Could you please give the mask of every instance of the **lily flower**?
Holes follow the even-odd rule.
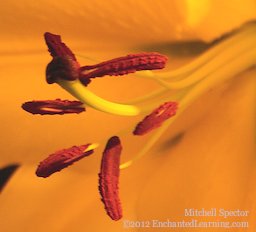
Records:
[[[156,109],[140,123],[136,127],[133,133],[135,135],[143,135],[149,132],[153,129],[160,127],[157,133],[149,140],[150,142],[143,148],[143,152],[128,162],[120,166],[121,169],[130,165],[145,153],[169,126],[173,120],[168,120],[164,126],[161,126],[163,122],[176,114],[177,105],[174,101],[180,101],[181,111],[191,104],[194,100],[222,82],[245,70],[254,66],[256,61],[256,25],[252,23],[222,42],[215,46],[191,63],[181,69],[164,73],[158,75],[148,71],[139,75],[140,77],[152,79],[164,87],[157,91],[157,94],[150,94],[136,101],[140,103],[135,105],[120,104],[107,101],[95,95],[85,87],[91,82],[90,78],[100,77],[107,75],[122,75],[139,71],[157,69],[163,68],[168,58],[157,53],[144,53],[118,58],[95,65],[80,67],[80,66],[71,50],[62,42],[60,36],[54,35],[50,33],[45,33],[46,42],[53,59],[47,67],[46,74],[46,79],[49,84],[56,82],[64,89],[68,91],[80,101],[78,107],[84,104],[104,112],[112,114],[131,116],[144,114],[153,108],[162,101],[168,101]],[[92,148],[96,148],[100,144],[98,143],[91,145],[82,146],[75,152],[74,148],[67,150],[59,151],[49,157],[40,164],[36,173],[41,177],[48,177],[53,173],[66,167],[93,152]],[[117,194],[112,195],[108,192],[110,188],[109,185],[104,191],[104,179],[113,179],[109,176],[113,171],[107,171],[107,174],[101,174],[100,189],[107,212],[113,220],[118,220],[122,218],[122,212],[116,213],[120,208],[120,203],[118,203],[108,206],[108,202],[115,201],[120,201]],[[106,165],[116,164],[116,162],[110,162],[105,157],[106,161],[102,160],[102,166],[112,169]],[[27,105],[33,103],[37,109],[38,101],[23,104],[23,108]],[[112,190],[116,188],[118,184],[113,184]],[[176,82],[171,80],[181,76]],[[70,155],[65,155],[74,152],[70,159]],[[41,114],[45,114],[44,107]],[[58,105],[55,110],[58,114]],[[73,102],[68,102],[70,107]],[[114,179],[118,179],[119,173]],[[170,94],[165,95],[170,90]],[[113,152],[109,152],[110,157]],[[160,100],[154,96],[160,97]],[[83,149],[85,153],[81,153]]]
[[[251,107],[255,102],[255,23],[249,23],[234,31],[239,26],[249,18],[243,19],[227,28],[221,24],[221,31],[215,31],[203,36],[205,25],[201,31],[199,25],[207,15],[207,6],[202,3],[200,14],[192,14],[192,1],[184,1],[190,20],[185,21],[191,32],[181,36],[185,41],[189,39],[201,39],[209,42],[232,29],[232,33],[213,43],[209,49],[193,59],[188,56],[175,70],[175,59],[167,52],[159,52],[168,56],[167,70],[155,71],[135,69],[136,73],[121,76],[97,78],[102,74],[96,74],[106,63],[100,61],[98,66],[95,61],[106,56],[113,63],[113,56],[106,51],[95,54],[93,59],[89,53],[86,63],[78,53],[75,57],[69,54],[53,55],[53,60],[47,68],[47,82],[54,85],[44,85],[44,67],[48,61],[47,56],[40,60],[40,69],[30,64],[25,71],[21,67],[18,73],[25,73],[21,80],[27,82],[25,87],[11,80],[12,86],[16,88],[15,99],[9,98],[2,116],[11,115],[10,119],[15,126],[8,127],[7,141],[16,141],[3,152],[8,152],[2,163],[18,162],[22,163],[1,192],[1,227],[3,231],[79,231],[122,231],[127,224],[138,231],[143,230],[148,226],[159,232],[168,221],[177,222],[196,220],[204,222],[224,222],[235,223],[249,222],[249,229],[253,231],[255,211],[254,189],[255,179],[255,131],[253,127],[255,120],[255,113]],[[185,215],[185,209],[226,210],[224,212],[249,211],[249,216],[226,216],[202,217]],[[61,169],[63,164],[66,168],[46,179],[38,178],[35,174],[37,163],[56,150],[42,164],[52,168],[45,176]],[[131,44],[138,40],[136,49],[128,46],[120,52],[112,52],[123,58],[125,54],[141,54],[145,48],[138,36],[131,37]],[[30,99],[44,99],[47,97],[58,100],[31,101],[24,104],[22,108],[33,114],[47,114],[55,116],[33,116],[21,110],[19,104]],[[177,38],[151,39],[149,34],[144,42],[151,45],[156,42],[177,41]],[[119,31],[113,32],[106,33],[106,44],[110,44],[114,33],[120,40],[124,34]],[[100,201],[100,195],[110,218],[119,220],[115,223],[107,216]],[[116,205],[122,205],[122,209],[112,210],[112,199]],[[119,192],[106,190],[119,184]],[[113,186],[107,182],[109,169],[113,174],[110,179]],[[67,43],[73,51],[80,51],[72,43]],[[12,106],[14,101],[16,105],[18,114],[9,114],[16,111]],[[126,29],[129,24],[116,20]],[[62,38],[75,40],[60,32]],[[100,193],[98,189],[98,175],[100,171]],[[115,153],[119,158],[105,158]],[[129,38],[118,47],[129,44]],[[12,69],[8,69],[9,76],[14,77]],[[103,74],[113,74],[104,68]],[[82,30],[73,30],[77,31],[72,36],[80,34]],[[95,153],[84,159],[93,149]],[[75,99],[71,100],[59,100],[70,98],[71,94]],[[12,115],[19,116],[19,122]],[[72,147],[80,143],[86,145]],[[106,144],[104,151],[99,149]],[[122,150],[118,139],[122,141]],[[38,72],[41,78],[35,77]],[[71,148],[61,150],[65,146]],[[123,219],[119,219],[122,211]],[[251,14],[246,15],[252,20]],[[85,62],[85,67],[79,65]]]

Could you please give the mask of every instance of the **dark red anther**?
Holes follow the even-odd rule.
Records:
[[[120,157],[122,149],[120,139],[116,136],[110,138],[103,153],[101,165],[101,171],[99,175],[99,187],[100,193],[102,197],[102,202],[104,203],[107,213],[112,219],[116,221],[122,218],[122,210],[120,201],[118,193],[119,175],[120,171],[119,167],[120,163]]]
[[[51,155],[39,164],[39,165],[36,171],[36,176],[45,178],[56,172],[60,171],[65,168],[71,165],[75,162],[83,158],[92,154],[93,150],[88,151],[84,152],[85,149],[89,147],[90,143],[86,145],[78,146],[74,146],[68,149],[66,149],[60,150]]]
[[[59,115],[74,113],[78,113],[77,114],[85,111],[85,107],[82,107],[83,103],[79,101],[72,101],[56,99],[56,100],[35,101],[32,101],[23,103],[22,108],[26,111],[33,114],[50,115],[60,114]]]
[[[55,83],[57,78],[61,78],[67,80],[75,80],[79,78],[79,70],[80,66],[76,59],[75,55],[72,52],[63,42],[62,44],[61,38],[59,35],[55,35],[48,32],[47,31],[44,35],[46,43],[53,58],[53,59],[48,65],[46,71],[46,79],[48,84],[50,84]]]
[[[44,35],[46,43],[49,49],[48,50],[53,58],[58,56],[67,55],[71,56],[74,61],[76,61],[76,57],[75,56],[72,52],[61,40],[61,36],[59,35],[55,35],[51,33],[47,32]]]
[[[57,78],[59,78],[72,81],[78,79],[80,75],[79,70],[80,65],[79,65],[77,61],[74,61],[72,57],[69,55],[61,55],[63,56],[58,56],[53,58],[52,60],[48,65],[46,69],[46,80],[48,84],[51,84],[56,82]]]
[[[94,65],[88,66],[84,66],[80,68],[81,75],[80,76],[80,80],[85,86],[89,83],[91,78],[100,77],[107,75],[114,76],[120,75],[124,75],[129,73],[133,73],[137,71],[145,70],[149,70],[160,69],[164,68],[168,58],[165,56],[155,52],[150,53],[146,53],[132,54],[122,57],[117,58],[104,62]]]
[[[176,114],[176,110],[178,109],[178,103],[176,102],[171,102],[171,101],[165,103],[156,109],[149,115],[144,118],[143,121],[138,124],[135,129],[133,133],[135,135],[143,135],[161,126],[163,122]]]
[[[57,78],[60,78],[71,81],[79,78],[83,85],[87,86],[90,82],[91,78],[100,77],[107,75],[113,76],[123,75],[136,72],[136,71],[161,69],[164,68],[167,61],[167,57],[156,52],[148,53],[131,54],[126,56],[117,58],[104,62],[94,65],[85,66],[81,67],[77,61],[75,56],[69,48],[61,41],[61,37],[59,35],[55,35],[48,32],[46,32],[44,36],[48,47],[50,52],[53,59],[47,67],[46,73],[46,77],[47,83],[51,84],[56,82]]]

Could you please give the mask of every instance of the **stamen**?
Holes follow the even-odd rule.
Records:
[[[80,67],[80,71],[84,74],[80,76],[80,80],[85,86],[90,83],[90,78],[101,77],[106,75],[113,76],[123,75],[131,73],[135,73],[136,71],[160,69],[164,68],[168,58],[165,56],[155,52],[151,53],[146,53],[132,54],[122,57],[117,58],[107,61],[94,65]],[[93,69],[93,71],[87,73],[87,71]]]
[[[60,115],[72,113],[76,113],[78,114],[85,111],[84,105],[82,102],[78,101],[72,101],[56,99],[56,100],[33,101],[31,101],[23,103],[22,108],[26,111],[33,114],[48,115],[53,115],[58,114]]]
[[[165,98],[141,105],[128,105],[111,102],[99,97],[93,93],[78,80],[71,81],[67,81],[63,79],[59,78],[58,77],[57,82],[60,86],[86,105],[103,112],[111,114],[129,116],[141,115],[150,113],[153,109],[157,107],[161,104],[166,101],[170,101],[170,95]]]
[[[90,144],[86,144],[88,145],[75,146],[71,147],[72,148],[60,150],[51,155],[39,164],[37,171],[36,169],[36,176],[41,177],[45,178],[56,172],[60,171],[65,168],[71,165],[75,162],[83,158],[92,154],[93,150],[88,151],[84,152]]]
[[[22,105],[23,109],[33,114],[54,114],[77,113],[85,111],[85,104],[103,112],[120,115],[132,116],[152,113],[144,118],[136,127],[133,133],[137,135],[143,135],[157,128],[140,152],[129,161],[120,166],[120,158],[122,147],[118,136],[132,132],[135,125],[130,126],[117,133],[114,137],[109,139],[103,154],[99,179],[99,188],[106,211],[111,218],[116,221],[123,217],[120,200],[118,194],[118,188],[120,169],[128,167],[145,154],[183,111],[195,100],[222,82],[255,65],[256,59],[256,24],[250,24],[248,28],[244,28],[236,34],[218,44],[183,68],[169,72],[155,74],[149,70],[163,68],[167,60],[165,56],[155,53],[143,53],[125,56],[107,61],[94,65],[80,67],[72,51],[62,42],[60,36],[45,32],[45,39],[50,52],[53,59],[47,67],[46,74],[48,83],[56,82],[80,101],[62,101],[58,98],[54,101],[37,101],[27,102]],[[147,70],[134,75],[154,80],[159,84],[165,87],[144,96],[125,102],[133,105],[128,105],[107,101],[92,93],[85,86],[89,83],[91,78],[100,77],[107,75],[122,75],[143,70]],[[105,143],[107,139],[97,143],[89,144],[58,151],[41,162],[36,172],[39,177],[47,177],[56,172],[93,153],[93,149]],[[179,77],[178,80],[165,81],[174,77]],[[179,110],[176,115],[177,106],[179,101]],[[166,103],[158,107],[162,102]]]
[[[46,43],[53,58],[53,60],[48,64],[46,72],[46,79],[48,84],[55,83],[57,78],[68,80],[76,80],[78,77],[83,84],[83,85],[87,86],[90,82],[90,78],[101,77],[107,75],[124,75],[129,73],[133,73],[137,71],[146,70],[160,69],[164,68],[168,58],[165,56],[155,52],[151,53],[146,53],[132,54],[122,57],[117,58],[94,65],[80,67],[79,63],[77,61],[75,56],[69,48],[61,41],[61,37],[48,32],[44,34]],[[94,70],[88,73],[87,70]]]
[[[135,135],[143,135],[161,126],[163,122],[176,114],[176,110],[178,109],[178,103],[174,102],[167,102],[165,103],[156,109],[149,115],[144,118],[143,121],[138,124],[135,129],[133,133]]]
[[[53,33],[46,32],[44,35],[46,43],[49,49],[48,50],[53,58],[56,57],[62,56],[63,55],[67,55],[71,56],[74,61],[76,61],[76,58],[72,51],[61,41],[61,36],[52,34]]]
[[[120,140],[117,136],[113,136],[115,137],[110,138],[103,153],[101,165],[101,170],[99,176],[99,190],[102,197],[102,202],[104,203],[107,213],[112,219],[116,221],[122,218],[122,212],[121,205],[118,193],[118,189],[120,169],[119,170],[120,161],[120,157],[122,149],[121,145]]]
[[[73,58],[69,55],[61,55],[63,56],[58,56],[54,57],[50,63],[48,65],[46,69],[46,80],[48,84],[52,84],[55,83],[57,78],[61,78],[67,80],[75,80],[79,78],[80,74],[78,70],[79,66],[79,64],[73,60]]]
[[[220,64],[218,68],[211,73],[206,74],[206,78],[205,78],[196,84],[180,90],[175,92],[170,99],[175,99],[179,101],[179,110],[176,116],[167,121],[158,129],[139,153],[132,159],[124,164],[120,165],[120,169],[126,168],[132,164],[141,157],[148,151],[164,132],[173,122],[191,103],[211,89],[223,82],[251,67],[255,66],[256,60],[256,48],[255,50],[256,42],[255,37],[256,29],[255,24],[251,24],[249,29],[245,29],[246,33],[245,34],[243,30],[236,35],[235,34],[236,39],[241,39],[239,47],[235,46],[232,48],[242,51],[240,54],[234,57],[230,57],[230,49],[225,49],[225,53],[222,54],[222,56],[228,56],[229,60]],[[221,60],[222,60],[226,57],[222,57]],[[245,39],[247,41],[245,44]],[[172,73],[175,74],[175,71]],[[247,45],[247,47],[244,46]]]
[[[53,60],[48,64],[46,72],[46,79],[48,84],[51,84],[55,82],[57,77],[62,78],[68,80],[74,80],[78,78],[79,78],[79,70],[80,66],[76,59],[75,55],[72,52],[63,42],[62,44],[61,38],[59,35],[55,35],[48,32],[47,31],[44,35],[46,43],[49,49],[48,50],[53,58]]]

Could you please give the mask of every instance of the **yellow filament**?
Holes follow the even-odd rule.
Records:
[[[120,165],[120,169],[128,167],[144,155],[155,143],[166,130],[175,119],[195,100],[201,96],[212,88],[224,81],[245,70],[255,65],[256,61],[256,47],[255,45],[253,49],[244,51],[240,56],[236,57],[225,64],[208,76],[208,77],[197,84],[190,87],[186,94],[181,98],[179,105],[179,109],[176,115],[165,122],[154,134],[140,152],[132,159],[124,164]],[[250,42],[252,42],[256,45],[256,39]]]
[[[183,76],[185,77],[190,74],[196,70],[197,70],[207,62],[214,58],[217,55],[223,52],[228,48],[233,45],[235,46],[233,47],[238,47],[237,45],[242,39],[246,39],[247,37],[255,34],[256,27],[254,24],[256,23],[251,23],[251,24],[244,26],[244,28],[230,37],[226,39],[212,48],[205,52],[190,63],[186,65],[181,68],[171,71],[159,73],[158,72],[157,77],[161,79],[169,79],[178,77]],[[157,75],[151,71],[142,72],[144,71],[134,74],[139,77],[149,78],[153,78]]]
[[[84,87],[79,80],[72,81],[68,81],[60,79],[57,81],[60,85],[83,103],[101,111],[112,114],[126,115],[129,116],[151,113],[152,110],[167,101],[179,101],[179,108],[175,116],[167,120],[161,127],[157,129],[142,150],[132,159],[124,164],[120,165],[120,169],[128,167],[144,155],[155,143],[177,117],[195,100],[222,82],[231,78],[256,64],[256,27],[253,23],[251,26],[245,29],[226,40],[221,43],[201,56],[196,60],[184,68],[162,74],[156,75],[150,71],[140,72],[137,76],[154,79],[159,83],[169,89],[161,88],[159,90],[136,99],[131,100],[125,103],[133,104],[144,103],[141,105],[128,105],[110,102],[103,99],[97,96]],[[179,75],[188,75],[180,81],[169,83],[164,80]],[[132,125],[116,134],[118,137],[131,132],[136,126]],[[88,147],[87,150],[93,149],[108,141],[105,139],[98,143],[95,143]],[[178,90],[169,94],[168,96],[162,96],[169,92],[172,88]],[[162,97],[161,99],[150,103],[144,102],[153,100],[157,97]]]
[[[60,86],[71,94],[79,100],[85,104],[98,110],[106,113],[119,115],[130,116],[141,115],[151,113],[152,110],[156,108],[163,103],[167,101],[170,101],[168,97],[161,99],[151,103],[147,103],[142,105],[128,105],[111,102],[101,98],[93,93],[81,83],[78,79],[73,81],[68,81],[63,79],[57,78],[57,82]]]

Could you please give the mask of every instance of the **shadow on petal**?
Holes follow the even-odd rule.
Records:
[[[1,169],[0,170],[0,193],[1,191],[4,187],[8,181],[14,173],[19,166],[18,164],[12,164],[14,165],[10,165],[5,167]]]

